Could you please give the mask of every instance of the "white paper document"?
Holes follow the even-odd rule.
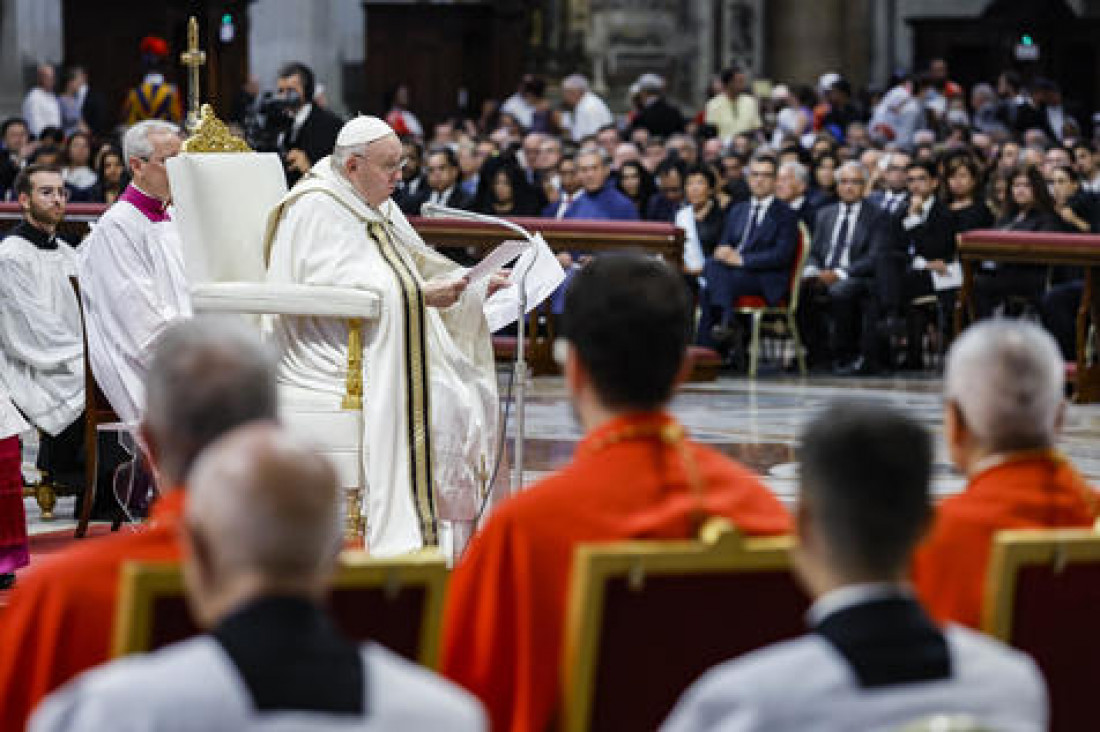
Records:
[[[541,235],[536,233],[532,240],[533,246],[527,249],[513,267],[509,280],[511,284],[493,295],[485,302],[485,311],[490,331],[495,332],[517,320],[519,306],[519,291],[518,284],[526,271],[526,312],[529,313],[555,291],[565,278],[565,274],[559,262]],[[507,242],[492,253],[494,254],[510,242]]]
[[[527,241],[515,240],[508,240],[501,244],[484,258],[468,270],[466,274],[471,285],[492,275],[505,266],[527,249],[530,245]]]
[[[962,270],[961,265],[958,261],[947,264],[947,272],[941,275],[935,271],[931,271],[933,286],[936,291],[961,288],[962,282]]]

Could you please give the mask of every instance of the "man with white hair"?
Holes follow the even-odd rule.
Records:
[[[41,63],[36,70],[36,86],[29,91],[24,100],[22,108],[23,117],[26,121],[31,133],[36,137],[40,136],[43,130],[49,127],[62,128],[62,113],[60,103],[55,90],[56,86],[56,69],[51,63]]]
[[[1079,527],[1092,526],[1098,515],[1100,497],[1054,446],[1065,416],[1063,362],[1054,339],[1037,325],[1025,321],[997,319],[976,324],[959,336],[948,354],[944,380],[945,399],[944,432],[951,461],[968,478],[965,491],[941,502],[931,531],[915,557],[912,576],[922,600],[936,619],[980,627],[983,588],[992,540],[1000,529]]]
[[[589,135],[595,134],[602,128],[614,122],[613,116],[605,102],[590,90],[587,78],[580,74],[571,74],[562,81],[562,94],[565,105],[570,111],[570,117],[566,126],[573,140],[578,141]]]
[[[256,423],[237,429],[205,450],[194,467],[181,534],[189,550],[183,572],[191,613],[209,633],[149,654],[119,660],[83,675],[43,702],[30,727],[34,732],[96,730],[111,728],[225,731],[260,727],[317,730],[485,730],[485,715],[474,697],[373,642],[360,646],[343,636],[322,607],[336,561],[339,544],[337,486],[333,465],[273,423]]]
[[[426,246],[391,199],[404,165],[401,142],[385,121],[362,115],[342,127],[333,154],[319,161],[269,216],[265,246],[269,282],[371,288],[382,296],[381,316],[366,330],[363,435],[368,549],[375,555],[393,555],[438,545],[441,519],[452,529],[452,553],[460,554],[482,509],[497,460],[498,406],[493,357],[483,306],[484,298],[502,282],[495,280],[472,286],[458,265]],[[274,336],[284,354],[279,368],[280,389],[287,403],[339,410],[347,380],[348,326],[346,319],[282,317],[275,319]]]
[[[84,308],[89,360],[96,381],[115,411],[124,422],[137,423],[144,405],[143,380],[151,344],[169,323],[192,313],[179,232],[172,218],[171,195],[165,160],[179,154],[181,142],[178,126],[166,121],[148,120],[132,126],[123,137],[123,154],[133,179],[109,210],[100,218],[80,248],[79,277]]]

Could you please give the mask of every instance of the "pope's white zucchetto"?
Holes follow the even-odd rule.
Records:
[[[336,145],[340,147],[366,144],[395,133],[393,129],[383,120],[374,116],[362,115],[347,122],[341,129],[336,140]]]

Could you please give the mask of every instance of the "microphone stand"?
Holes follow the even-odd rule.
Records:
[[[512,487],[515,492],[523,486],[525,414],[525,402],[527,371],[527,363],[525,359],[525,323],[527,311],[526,277],[535,260],[533,255],[528,264],[521,270],[517,282],[518,294],[517,341],[513,375],[515,390],[516,432],[513,445],[514,457]],[[531,234],[520,226],[506,219],[448,207],[437,204],[427,203],[422,206],[421,214],[429,218],[452,218],[476,222],[488,225],[501,227],[518,234],[529,244],[530,251],[534,251],[535,243]]]

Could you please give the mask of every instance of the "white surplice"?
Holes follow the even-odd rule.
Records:
[[[456,555],[477,518],[497,456],[499,423],[497,394],[491,341],[483,310],[487,281],[469,289],[458,303],[444,310],[424,306],[420,288],[427,280],[450,273],[459,276],[462,268],[425,245],[390,199],[377,210],[365,203],[326,158],[272,211],[267,240],[268,282],[374,288],[382,298],[382,314],[365,329],[363,436],[366,485],[367,546],[374,555],[395,555],[438,543],[439,520],[455,523]],[[282,351],[279,379],[284,405],[293,400],[313,399],[315,404],[338,409],[345,391],[348,329],[345,319],[279,316],[273,324],[273,334]]]
[[[19,235],[10,235],[0,243],[0,382],[29,421],[48,434],[57,435],[76,420],[84,410],[84,359],[79,306],[69,278],[76,274],[77,254],[70,246],[59,240],[55,249],[41,249]]]
[[[153,222],[134,205],[121,199],[113,205],[95,225],[81,247],[79,274],[88,340],[88,357],[97,383],[121,419],[127,422],[138,422],[144,406],[143,381],[151,344],[165,327],[176,319],[190,317],[192,313],[189,290],[185,276],[179,234],[173,221]]]
[[[15,436],[29,430],[30,426],[24,419],[12,402],[8,394],[4,391],[4,387],[0,384],[0,440]]]

